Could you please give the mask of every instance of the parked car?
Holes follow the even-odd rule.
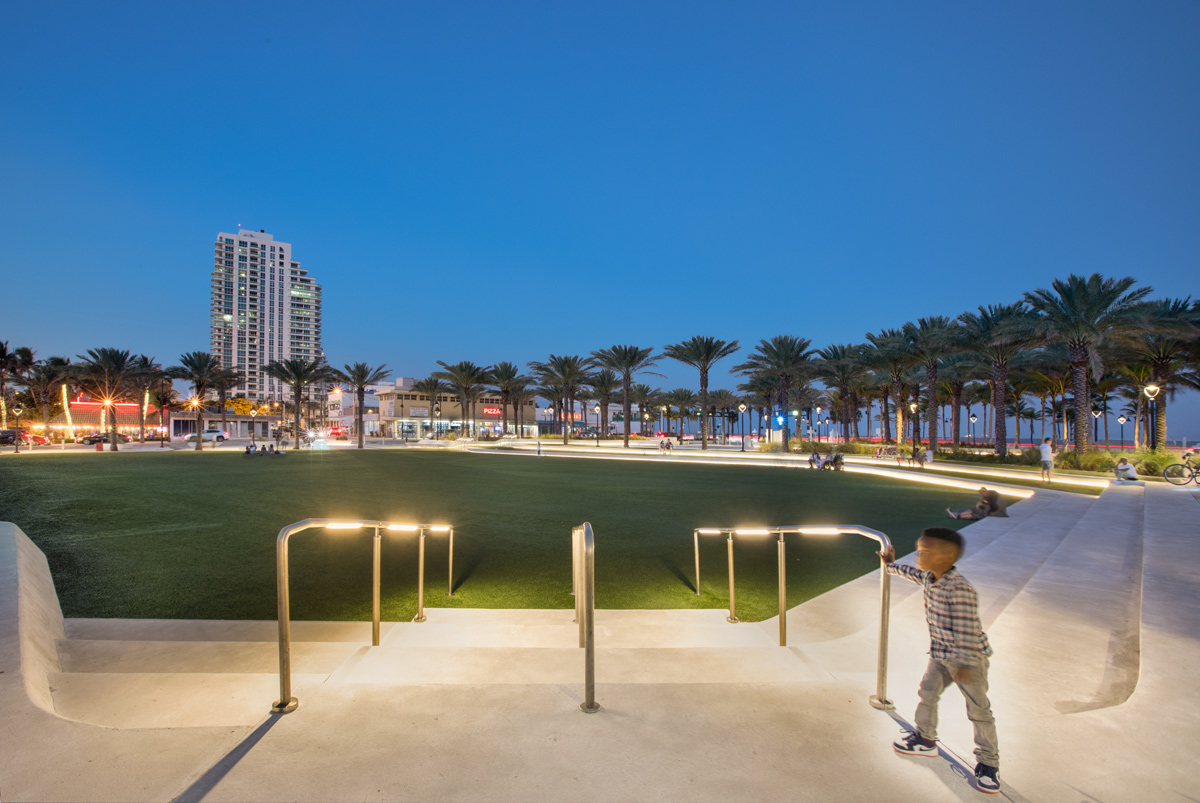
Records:
[[[0,445],[12,445],[15,441],[17,434],[17,430],[11,429],[0,430]]]
[[[208,441],[223,442],[229,438],[227,431],[215,428],[211,428],[203,431],[200,435],[204,441]],[[185,441],[191,443],[196,443],[197,434],[193,433],[186,436]]]
[[[23,438],[25,442],[31,445],[47,445],[50,443],[49,439],[41,435],[29,432],[23,432]]]
[[[103,433],[95,432],[80,439],[80,442],[90,445],[98,443],[106,443],[110,441],[110,433]],[[122,433],[117,433],[117,440],[121,443],[128,443],[131,437]]]

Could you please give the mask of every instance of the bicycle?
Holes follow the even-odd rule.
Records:
[[[1194,481],[1200,484],[1200,464],[1193,459],[1193,453],[1189,452],[1182,455],[1183,463],[1168,465],[1163,472],[1163,477],[1172,484],[1182,486]]]

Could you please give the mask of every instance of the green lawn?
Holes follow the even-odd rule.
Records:
[[[745,466],[726,467],[411,451],[296,452],[285,458],[250,458],[231,452],[93,453],[0,458],[0,520],[14,521],[46,552],[67,617],[274,619],[276,612],[275,535],[285,524],[311,517],[342,517],[453,524],[456,533],[455,596],[447,599],[445,537],[427,539],[427,607],[570,608],[570,527],[589,520],[595,530],[598,608],[685,608],[727,606],[724,542],[716,536],[702,539],[703,596],[693,595],[692,529],[698,527],[852,522],[888,532],[902,554],[911,550],[921,527],[958,525],[944,516],[943,507],[971,507],[977,494],[842,473]],[[291,540],[293,617],[300,619],[361,620],[370,616],[370,537],[364,532],[313,531]],[[792,605],[868,571],[877,563],[872,542],[854,536],[793,538],[789,543],[788,594]],[[747,539],[736,544],[739,616],[753,621],[775,614],[776,550],[770,539]],[[410,620],[416,608],[416,549],[413,537],[389,533],[383,544],[383,615],[386,620]]]

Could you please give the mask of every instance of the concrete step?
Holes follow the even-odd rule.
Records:
[[[67,673],[149,673],[252,674],[277,672],[279,665],[278,641],[132,641],[69,639],[57,641],[61,670]],[[349,642],[311,642],[297,641],[291,645],[293,672],[326,675],[335,672],[362,644]]]
[[[577,648],[507,648],[419,647],[406,648],[382,647],[363,647],[329,678],[329,684],[404,685],[581,684],[584,670],[584,650]],[[815,666],[800,649],[773,647],[727,648],[656,648],[628,649],[596,648],[596,678],[598,683],[708,683],[789,683],[828,680],[830,675]]]

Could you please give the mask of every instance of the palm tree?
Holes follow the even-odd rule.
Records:
[[[134,363],[129,351],[112,348],[89,349],[86,356],[78,355],[81,362],[75,366],[79,383],[90,395],[104,403],[114,402],[126,395],[131,388]],[[109,419],[110,451],[118,451],[117,440],[117,416],[115,406]]]
[[[45,360],[37,361],[24,377],[22,383],[36,400],[41,414],[43,425],[43,432],[49,434],[49,420],[55,397],[60,388],[70,380],[69,362],[66,358],[53,356]]]
[[[633,375],[645,371],[657,376],[660,375],[647,370],[656,365],[656,358],[651,356],[653,349],[639,347],[635,345],[615,345],[609,348],[591,352],[596,365],[613,370],[621,378],[623,395],[623,413],[624,417],[623,428],[624,447],[628,449],[631,433],[631,404],[630,393]]]
[[[157,385],[162,374],[162,367],[151,357],[144,355],[138,355],[133,360],[133,366],[131,372],[131,382],[138,389],[139,405],[139,442],[145,443],[146,412],[152,389]]]
[[[195,351],[181,355],[179,365],[166,368],[167,377],[188,381],[192,384],[196,417],[196,451],[202,450],[203,412],[203,399],[214,378],[223,370],[220,358],[207,352]]]
[[[778,395],[778,379],[751,374],[747,381],[738,385],[736,389],[747,395],[747,404],[752,408],[756,409],[759,415],[758,437],[762,437],[764,433],[764,426],[769,409]]]
[[[668,437],[672,434],[669,422],[670,412],[670,407],[678,407],[680,426],[679,435],[682,436],[685,422],[691,408],[697,404],[697,395],[688,388],[677,388],[664,394],[662,400],[668,408],[667,412],[668,418],[667,433]]]
[[[1002,457],[1007,454],[1007,438],[1004,395],[1008,382],[1009,363],[1019,351],[1038,342],[1039,334],[1035,319],[1023,302],[996,304],[978,307],[978,313],[966,312],[957,317],[960,324],[960,346],[966,351],[979,355],[990,363],[993,395],[992,405],[997,414],[995,418],[995,452]]]
[[[222,429],[227,429],[227,413],[226,406],[228,393],[245,380],[239,369],[231,367],[222,369],[215,373],[209,385],[210,389],[217,394],[218,406],[221,413]]]
[[[820,359],[814,365],[814,370],[823,381],[837,390],[842,403],[838,410],[839,423],[842,427],[844,440],[850,441],[850,423],[852,411],[857,421],[857,402],[853,388],[866,376],[867,368],[863,355],[866,346],[848,344],[830,346],[817,352]]]
[[[294,450],[299,450],[301,441],[301,411],[304,391],[309,386],[326,380],[329,376],[329,367],[320,359],[307,360],[302,358],[292,358],[286,360],[270,362],[264,369],[265,373],[291,386],[293,394],[294,420]],[[210,375],[209,382],[213,381]]]
[[[864,355],[868,364],[886,372],[891,379],[892,389],[891,395],[895,411],[895,437],[897,443],[903,441],[906,411],[903,388],[906,373],[918,362],[903,332],[897,329],[885,329],[878,333],[865,335],[873,348]]]
[[[929,448],[934,451],[938,451],[939,445],[937,406],[937,391],[939,362],[946,355],[954,352],[957,326],[946,316],[931,316],[918,319],[917,324],[907,323],[902,328],[913,354],[924,368],[926,384],[927,404],[926,416],[927,420]]]
[[[334,381],[346,384],[355,395],[356,401],[355,420],[358,436],[358,449],[364,449],[364,409],[366,390],[368,386],[381,383],[391,375],[391,371],[386,368],[386,364],[382,365],[377,368],[372,368],[363,362],[357,362],[352,365],[344,364],[344,371],[330,369],[330,375]]]
[[[438,406],[441,395],[446,394],[453,390],[453,387],[435,376],[414,382],[412,388],[414,393],[428,397],[429,403],[428,409],[429,425],[429,430],[434,432],[434,408]]]
[[[657,404],[662,393],[661,389],[653,388],[649,385],[644,383],[633,383],[629,393],[631,409],[635,404],[641,416],[641,425],[640,430],[642,435],[646,435],[646,426],[649,420],[648,416]],[[622,390],[614,398],[623,405],[625,395]]]
[[[568,422],[574,420],[575,404],[578,395],[588,380],[588,370],[595,366],[593,360],[576,355],[557,355],[551,354],[546,362],[533,361],[528,364],[540,384],[539,394],[551,401],[557,409],[556,417],[562,422],[561,433],[564,445],[569,442],[571,427]]]
[[[528,403],[536,398],[537,394],[536,390],[527,384],[528,378],[523,377],[521,384],[514,384],[510,392],[510,399],[515,408],[516,428],[516,434],[520,437],[523,430],[523,420],[524,410]],[[535,419],[535,428],[537,423]]]
[[[7,401],[6,386],[11,378],[19,378],[32,367],[35,361],[33,351],[28,347],[19,347],[9,350],[8,341],[0,341],[0,429],[7,429]]]
[[[708,394],[709,374],[711,367],[718,361],[735,353],[739,350],[738,340],[728,342],[709,336],[694,336],[688,340],[675,344],[665,346],[663,356],[698,369],[700,377],[699,391],[700,405],[706,414],[701,418],[701,437],[702,449],[707,449],[707,439],[708,435],[706,419],[709,406]]]
[[[1195,342],[1200,331],[1200,310],[1192,304],[1190,298],[1152,301],[1145,306],[1149,325],[1149,330],[1141,333],[1132,341],[1132,350],[1137,359],[1150,367],[1152,380],[1163,390],[1154,400],[1155,418],[1155,442],[1164,448],[1167,442],[1167,403],[1180,386],[1195,387],[1198,380],[1196,371],[1187,369],[1186,357],[1190,346]]]
[[[608,411],[619,384],[619,379],[611,369],[603,368],[589,376],[587,383],[592,388],[592,396],[601,407],[599,417],[601,424],[598,428],[598,435],[602,431],[606,440],[608,435],[605,423],[609,420]]]
[[[1086,278],[1071,273],[1066,280],[1053,280],[1051,290],[1041,289],[1024,293],[1024,300],[1039,315],[1049,339],[1066,344],[1070,362],[1075,425],[1074,441],[1077,452],[1087,450],[1089,442],[1090,397],[1087,372],[1090,363],[1093,375],[1099,376],[1104,372],[1100,349],[1106,343],[1119,342],[1146,329],[1145,315],[1141,303],[1153,289],[1149,287],[1130,290],[1136,282],[1135,278],[1106,279],[1097,272]]]
[[[785,452],[789,450],[789,401],[792,387],[804,379],[811,370],[811,359],[814,353],[810,348],[811,340],[788,335],[778,335],[769,340],[761,340],[745,363],[735,366],[734,370],[746,375],[756,375],[774,378],[777,383],[778,403],[783,417],[782,446]]]
[[[489,370],[493,390],[500,396],[502,413],[502,424],[505,435],[508,431],[508,407],[512,400],[512,393],[517,387],[526,383],[527,379],[521,375],[518,367],[510,362],[500,362],[492,366]]]
[[[716,419],[721,421],[722,443],[727,442],[728,427],[732,411],[739,404],[739,399],[733,392],[726,389],[719,389],[709,393],[708,402],[711,407],[705,410],[706,417],[710,411],[718,414]]]
[[[467,437],[474,437],[474,404],[483,385],[492,381],[488,370],[469,361],[463,361],[453,365],[438,360],[438,365],[442,366],[443,371],[434,372],[431,376],[448,381],[459,394],[463,421],[463,427]]]

